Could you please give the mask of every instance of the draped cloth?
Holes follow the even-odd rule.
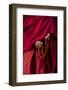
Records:
[[[39,16],[27,15],[23,15],[23,51],[24,55],[23,62],[23,74],[37,74],[52,73],[57,73],[57,17],[51,16]],[[41,59],[38,54],[37,49],[35,46],[35,42],[38,41],[42,41],[44,44],[45,35],[46,37],[47,33],[50,33],[51,36],[49,45],[49,49],[47,54],[45,58]]]

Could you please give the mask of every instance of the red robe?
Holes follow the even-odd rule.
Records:
[[[23,67],[23,74],[37,74],[52,73],[57,73],[57,36],[56,38],[57,34],[57,17],[45,16],[35,16],[27,15],[23,15],[23,32],[24,32],[23,36],[24,40],[23,41],[24,45],[23,49],[24,49],[23,53],[24,51]],[[50,33],[51,36],[49,44],[49,49],[47,54],[45,58],[41,59],[40,58],[38,54],[37,49],[35,46],[35,42],[38,41],[42,41],[44,44],[45,35],[46,37],[47,33]]]

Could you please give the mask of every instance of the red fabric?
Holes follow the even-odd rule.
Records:
[[[57,17],[45,16],[37,16],[23,15],[23,29],[24,35],[23,33],[24,37],[23,36],[24,40],[23,39],[24,46],[24,54],[26,58],[24,58],[23,65],[23,74],[36,74],[49,73],[53,73],[57,72],[57,60],[56,62],[57,58],[57,36],[56,38],[57,34]],[[48,34],[46,33],[50,33],[51,37],[50,38],[49,49],[47,54],[45,58],[44,59],[40,59],[39,55],[38,54],[37,50],[34,45],[35,45],[35,42],[39,40],[43,42],[44,42],[45,36]],[[27,57],[30,56],[30,58]]]
[[[23,73],[26,74],[24,73],[28,74],[30,71],[31,73],[30,68],[27,68],[31,66],[29,65],[32,64],[28,62],[32,62],[31,61],[34,51],[30,51],[25,53],[24,54],[24,60],[23,64],[24,62],[23,67]]]

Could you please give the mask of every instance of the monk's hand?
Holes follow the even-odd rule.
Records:
[[[45,39],[49,40],[50,38],[50,33],[47,33],[46,37],[45,35]]]
[[[39,49],[40,48],[44,45],[43,44],[41,41],[36,41],[35,43],[35,47]]]

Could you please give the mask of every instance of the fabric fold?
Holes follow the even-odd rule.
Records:
[[[57,73],[57,17],[53,16],[39,16],[27,15],[23,15],[23,47],[24,45],[23,49],[24,51],[22,52],[24,52],[23,67],[23,74],[37,74],[52,73]],[[50,38],[49,49],[47,54],[44,59],[40,59],[39,54],[38,56],[37,48],[35,46],[35,42],[38,41],[42,41],[44,44],[45,38],[45,36],[48,34],[46,33],[50,33],[51,37]]]

